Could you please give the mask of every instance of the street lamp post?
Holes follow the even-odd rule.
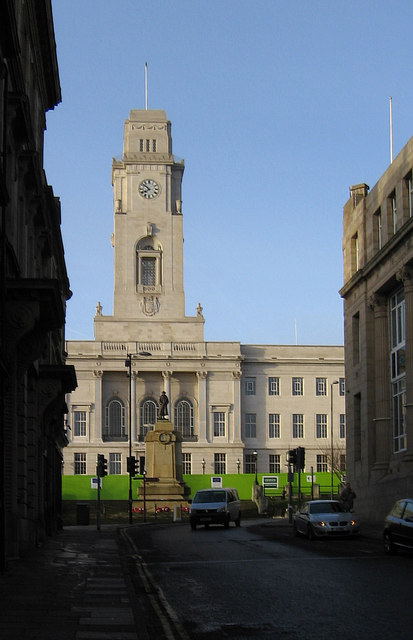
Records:
[[[238,474],[240,474],[240,469],[241,463],[239,457],[237,460],[237,466]]]
[[[330,455],[331,459],[330,463],[331,483],[331,499],[335,498],[334,497],[334,452],[333,429],[333,386],[338,384],[337,379],[331,383],[330,388],[330,410],[331,432],[331,437],[330,448],[331,446]]]
[[[255,484],[258,485],[257,468],[257,462],[258,454],[256,450],[254,450],[253,454],[255,458]]]
[[[201,462],[202,466],[202,471],[204,475],[205,473],[205,468],[206,462],[204,458],[203,458]]]

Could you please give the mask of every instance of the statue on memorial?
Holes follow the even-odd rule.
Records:
[[[159,402],[160,406],[159,413],[159,419],[163,420],[167,418],[168,412],[168,405],[169,401],[165,391],[163,391],[160,397]]]

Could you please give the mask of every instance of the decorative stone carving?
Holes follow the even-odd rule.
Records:
[[[154,296],[144,296],[141,302],[141,309],[144,314],[145,315],[150,317],[155,315],[159,312],[160,304],[159,299]]]

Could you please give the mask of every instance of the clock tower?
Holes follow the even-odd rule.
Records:
[[[112,182],[114,193],[114,231],[112,237],[112,244],[114,248],[114,307],[113,316],[104,316],[98,312],[95,318],[95,340],[180,341],[204,342],[203,331],[204,321],[201,311],[194,317],[185,317],[185,302],[183,280],[183,224],[181,187],[185,161],[175,159],[172,149],[171,124],[163,110],[132,110],[124,126],[123,154],[121,159],[114,159],[112,166]]]

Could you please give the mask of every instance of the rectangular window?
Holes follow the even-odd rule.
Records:
[[[280,438],[280,414],[269,414],[269,432],[268,434],[269,438]]]
[[[355,394],[353,398],[353,419],[354,441],[354,460],[361,460],[361,394]]]
[[[109,473],[112,475],[120,475],[121,473],[121,454],[119,453],[110,453],[109,456]]]
[[[245,459],[245,472],[247,473],[254,474],[256,470],[257,456],[253,454],[246,454]]]
[[[339,394],[340,396],[344,396],[345,394],[345,378],[339,378]]]
[[[392,393],[393,419],[393,449],[395,453],[405,450],[407,437],[406,430],[405,410],[406,398],[406,372],[405,368],[406,350],[405,338],[406,334],[405,323],[405,295],[403,289],[391,297],[390,303],[391,321],[391,371]]]
[[[346,437],[346,418],[345,414],[340,414],[340,418],[339,435],[340,439],[345,439]]]
[[[148,138],[146,141],[146,152],[149,152],[150,150],[150,141]]]
[[[245,416],[245,438],[256,438],[256,414],[254,413],[247,413]]]
[[[226,474],[226,454],[224,453],[215,453],[214,456],[214,474],[218,475],[222,475]]]
[[[77,475],[86,475],[86,453],[75,453],[74,456],[74,474]]]
[[[353,274],[357,272],[358,271],[360,267],[359,258],[359,242],[358,233],[357,233],[352,237],[351,242],[351,260],[352,272]]]
[[[407,200],[408,216],[409,218],[413,217],[413,185],[412,172],[410,171],[408,175],[406,177],[405,182],[407,194]]]
[[[303,378],[301,377],[293,377],[292,380],[292,395],[295,396],[302,396],[303,394]]]
[[[397,232],[398,228],[398,215],[396,199],[396,194],[394,190],[391,195],[389,197],[389,204],[391,213],[393,232],[394,235]]]
[[[302,438],[304,437],[304,433],[303,414],[293,414],[292,419],[293,417],[293,438]]]
[[[316,458],[316,464],[317,472],[326,472],[328,471],[327,462],[327,455],[317,455]]]
[[[74,411],[73,415],[74,425],[74,436],[78,437],[79,436],[86,436],[86,411]]]
[[[140,139],[139,144],[139,148],[140,152],[143,152],[144,150],[144,140],[142,139]]]
[[[142,257],[141,262],[141,281],[142,285],[149,286],[154,286],[156,283],[156,259],[154,258]]]
[[[327,387],[326,378],[316,378],[316,396],[326,396],[327,394]]]
[[[245,379],[245,395],[255,395],[256,393],[256,378],[254,377],[248,377],[246,378]]]
[[[339,463],[340,467],[340,471],[344,472],[345,470],[346,472],[346,455],[344,454],[340,454]]]
[[[157,147],[156,139],[153,139],[152,142],[152,151],[156,153]]]
[[[373,219],[374,244],[376,250],[380,250],[382,248],[383,244],[382,221],[381,211],[379,208],[375,213]]]
[[[278,396],[280,395],[280,388],[279,377],[269,377],[268,380],[268,391],[269,395],[273,395]]]
[[[269,457],[269,472],[272,473],[280,473],[281,471],[281,456],[278,454],[270,454]]]
[[[214,412],[213,416],[214,422],[214,437],[220,437],[225,436],[225,413],[223,412]]]
[[[182,456],[182,470],[183,474],[190,475],[191,473],[191,453],[183,453]]]
[[[316,414],[316,438],[327,438],[327,414]]]

